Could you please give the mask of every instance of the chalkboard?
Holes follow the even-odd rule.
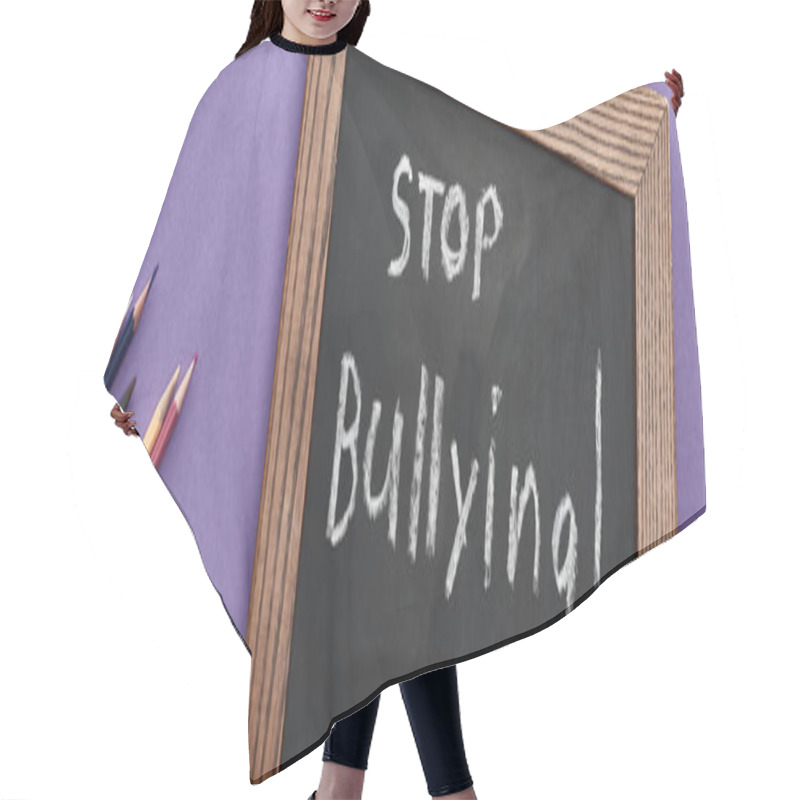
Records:
[[[669,187],[669,121],[665,99],[647,88],[637,89],[563,125],[541,132],[514,130],[351,48],[333,57],[310,57],[284,291],[247,636],[253,655],[250,728],[251,781],[259,782],[322,743],[333,721],[352,713],[388,685],[483,653],[537,632],[576,608],[608,575],[677,531]]]

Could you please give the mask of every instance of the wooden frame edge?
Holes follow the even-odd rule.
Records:
[[[250,783],[261,783],[280,769],[293,621],[297,582],[323,302],[347,49],[334,55],[308,56],[304,101],[277,350],[246,637],[252,654],[249,717]]]

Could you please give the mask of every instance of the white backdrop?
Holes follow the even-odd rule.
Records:
[[[797,343],[797,170],[792,32],[780,3],[709,3],[571,2],[376,0],[359,49],[503,122],[533,129],[555,124],[677,67],[687,93],[677,119],[688,205],[704,411],[708,512],[689,528],[616,574],[572,614],[539,634],[458,666],[463,731],[478,798],[710,798],[797,797],[798,693],[797,618],[798,520]],[[4,4],[0,15],[2,78],[0,347],[2,351],[0,518],[0,798],[307,798],[319,780],[322,747],[258,787],[249,784],[247,725],[250,662],[206,574],[191,532],[137,441],[114,428],[101,374],[152,232],[191,116],[201,95],[245,39],[251,0],[115,3],[46,1]],[[382,695],[363,798],[427,798],[425,782],[398,686]]]

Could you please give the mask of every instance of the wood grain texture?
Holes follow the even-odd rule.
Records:
[[[667,111],[665,99],[647,87],[639,87],[593,108],[563,123],[537,131],[514,129],[552,151],[557,153],[610,186],[631,197],[636,195],[649,160],[656,133]]]
[[[637,440],[637,553],[642,553],[677,533],[677,487],[672,278],[671,212],[669,133],[669,111],[666,98],[648,87],[638,87],[560,124],[540,131],[515,130],[562,157],[613,188],[634,199],[635,227],[636,388]]]
[[[677,533],[677,465],[675,425],[674,348],[673,323],[669,118],[665,99],[659,95],[664,104],[664,112],[655,137],[650,158],[638,188],[635,201],[636,261],[636,317],[637,467],[639,488],[637,550],[641,554]]]
[[[319,342],[346,57],[347,49],[333,55],[308,56],[306,83],[273,386],[246,639],[252,655],[249,718],[250,781],[256,785],[279,771],[289,670],[291,639],[297,580]]]

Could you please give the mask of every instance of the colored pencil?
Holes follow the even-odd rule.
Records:
[[[121,399],[119,403],[122,410],[127,411],[130,400],[136,381],[136,377],[134,376],[128,386]]]
[[[127,313],[124,319],[118,335],[107,366],[104,375],[104,382],[107,390],[110,392],[110,388],[119,368],[124,352],[127,348],[127,344],[123,347],[123,342],[127,342],[132,334],[133,320],[133,307]]]
[[[165,417],[172,394],[180,372],[180,365],[178,365],[175,370],[153,413],[143,440],[148,452],[151,453],[154,445],[159,433]]]
[[[117,339],[104,375],[105,386],[109,390],[139,324],[150,288],[158,269],[158,263],[132,308],[126,316]]]
[[[158,468],[180,414],[197,359],[197,353],[195,353],[189,368],[180,385],[171,404],[166,418],[154,446],[151,456],[154,465]]]

